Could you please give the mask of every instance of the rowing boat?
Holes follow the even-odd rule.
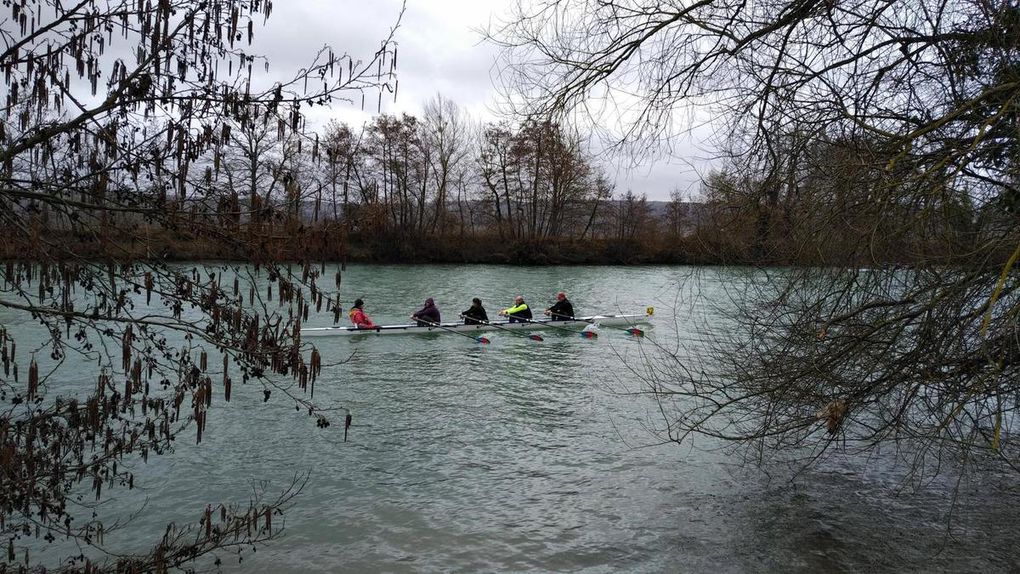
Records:
[[[648,323],[649,314],[624,314],[622,315],[598,315],[586,317],[579,317],[573,320],[552,321],[548,319],[536,320],[528,322],[491,321],[483,324],[443,323],[438,326],[417,326],[413,324],[395,325],[384,325],[369,329],[362,329],[351,326],[315,327],[300,329],[301,337],[345,336],[356,335],[386,335],[439,333],[450,331],[469,333],[502,330],[515,330],[528,331],[537,329],[560,328],[575,328],[580,330],[590,324],[612,326],[624,326]]]

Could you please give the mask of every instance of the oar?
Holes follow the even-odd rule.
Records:
[[[532,340],[539,341],[544,341],[543,337],[539,335],[535,334],[528,334],[522,333],[487,321],[483,323],[497,329],[503,330],[519,336],[524,336]],[[525,321],[524,319],[516,318],[521,321]]]
[[[644,336],[644,331],[636,326],[632,326],[627,328],[622,328],[606,327],[608,328],[621,330],[635,336]],[[565,315],[553,313],[555,316],[564,317],[569,320],[581,321],[601,327],[594,321],[582,318],[574,317],[570,317]],[[581,336],[587,336],[583,331]],[[593,337],[598,335],[594,334],[590,335]]]
[[[438,328],[464,336],[483,344],[489,344],[490,340],[482,335],[477,337],[442,325],[438,323],[434,323],[426,320],[419,319],[417,320],[429,326]]]
[[[525,322],[539,324],[545,327],[555,329],[573,334],[577,334],[577,331],[564,327],[557,326],[552,324],[552,321],[535,321],[528,319],[521,319]],[[597,338],[597,333],[590,331],[581,331],[580,336],[584,338]],[[570,320],[575,320],[574,318],[561,314],[553,313],[551,314],[559,317],[564,317]]]

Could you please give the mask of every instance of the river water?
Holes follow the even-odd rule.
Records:
[[[1020,552],[1014,543],[1019,495],[1012,475],[958,476],[951,468],[923,483],[907,479],[892,457],[837,454],[808,470],[755,465],[739,452],[704,438],[680,445],[662,441],[661,431],[669,416],[647,392],[646,376],[657,345],[674,349],[678,341],[693,344],[726,325],[716,314],[727,286],[747,278],[743,270],[666,267],[429,266],[350,266],[340,289],[346,306],[358,296],[376,323],[404,322],[426,297],[434,297],[448,321],[480,296],[492,316],[520,293],[536,308],[548,307],[556,290],[567,290],[578,314],[656,311],[644,340],[605,327],[596,340],[543,330],[543,342],[501,332],[491,333],[489,346],[452,334],[315,339],[327,365],[316,384],[315,401],[325,406],[350,409],[354,421],[346,443],[340,423],[323,429],[281,396],[263,404],[261,387],[235,385],[232,403],[215,402],[201,446],[184,441],[174,454],[135,464],[137,490],[114,494],[106,512],[133,519],[113,540],[129,549],[155,544],[169,520],[196,522],[207,503],[246,502],[252,487],[280,491],[295,474],[308,472],[309,482],[286,514],[284,536],[241,556],[225,551],[218,554],[226,571],[267,572],[569,571],[574,572],[732,572],[1015,571],[1020,569]],[[330,326],[332,317],[323,312],[305,326]]]

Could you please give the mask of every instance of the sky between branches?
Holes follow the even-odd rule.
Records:
[[[495,121],[500,94],[495,86],[500,72],[496,65],[497,47],[483,42],[481,30],[507,17],[511,2],[507,0],[408,0],[404,16],[396,35],[399,50],[397,72],[399,87],[395,98],[390,94],[383,94],[381,112],[420,114],[423,103],[438,93],[456,102],[476,120]],[[275,3],[273,13],[263,30],[257,29],[254,51],[270,59],[270,74],[285,73],[302,66],[325,44],[366,60],[392,27],[400,11],[402,0],[364,0],[352,2],[329,0],[288,0]],[[708,169],[708,144],[697,137],[700,133],[707,139],[707,130],[696,130],[691,140],[676,146],[671,156],[644,158],[635,166],[633,158],[606,159],[606,171],[616,175],[617,190],[648,194],[649,200],[667,200],[671,190],[678,189],[687,197],[697,194],[699,177]],[[359,97],[355,105],[336,104],[329,110],[322,108],[307,110],[311,122],[322,123],[333,118],[357,127],[368,121],[377,113],[377,95],[369,94],[362,111]]]

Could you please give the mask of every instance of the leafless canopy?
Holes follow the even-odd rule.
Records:
[[[676,408],[667,420],[671,438],[681,440],[695,432],[775,448],[814,446],[824,451],[838,437],[869,448],[890,440],[912,439],[922,461],[929,455],[985,453],[1015,467],[1019,453],[1014,437],[1020,353],[1016,217],[1020,171],[1020,6],[1007,0],[839,1],[680,1],[668,2],[564,0],[520,4],[514,18],[490,35],[506,47],[507,87],[529,113],[573,114],[592,110],[601,100],[623,127],[623,142],[665,142],[690,125],[681,121],[694,105],[710,109],[732,162],[705,184],[710,197],[747,215],[755,234],[758,261],[796,260],[798,251],[828,267],[752,273],[734,294],[728,322],[707,326],[728,334],[712,345],[667,353],[676,370],[651,377],[658,395]],[[774,258],[778,244],[793,256]],[[893,269],[899,260],[917,265]]]
[[[322,360],[317,350],[299,340],[299,328],[310,312],[327,308],[339,315],[339,304],[321,284],[321,268],[307,260],[280,266],[279,255],[330,237],[309,237],[284,206],[297,191],[284,176],[282,190],[223,186],[218,175],[226,165],[224,150],[239,132],[261,134],[268,130],[298,146],[315,144],[302,138],[304,109],[393,90],[395,46],[389,37],[363,60],[326,47],[311,56],[308,66],[263,85],[269,63],[255,55],[254,32],[274,10],[274,2],[209,0],[100,1],[20,0],[4,3],[0,21],[0,81],[5,89],[0,115],[0,291],[2,374],[0,378],[0,535],[7,551],[3,568],[58,566],[69,571],[167,571],[216,549],[253,543],[274,535],[273,517],[301,485],[300,481],[274,502],[255,492],[246,507],[216,506],[195,509],[195,526],[171,525],[163,536],[155,535],[151,553],[128,555],[103,545],[109,526],[73,502],[84,492],[100,498],[135,487],[130,463],[168,452],[185,431],[201,443],[212,399],[229,401],[234,383],[253,382],[261,397],[287,395],[325,427],[329,418],[311,400]],[[165,262],[161,247],[181,239],[235,259],[255,261],[256,267],[191,268]],[[48,555],[37,548],[59,538],[85,550],[70,556]],[[45,336],[18,342],[31,328],[14,328],[29,321]]]
[[[668,144],[669,138],[692,126],[686,113],[701,105],[728,128],[725,133],[745,140],[741,152],[768,150],[776,130],[882,139],[891,146],[890,159],[940,148],[940,161],[982,179],[990,178],[990,154],[1015,127],[1017,17],[1014,3],[993,0],[898,2],[874,1],[846,2],[826,0],[745,2],[741,1],[661,2],[581,0],[519,2],[514,18],[490,32],[490,38],[504,46],[504,86],[523,112],[542,115],[597,110],[610,114],[595,118],[619,120],[625,139]]]

